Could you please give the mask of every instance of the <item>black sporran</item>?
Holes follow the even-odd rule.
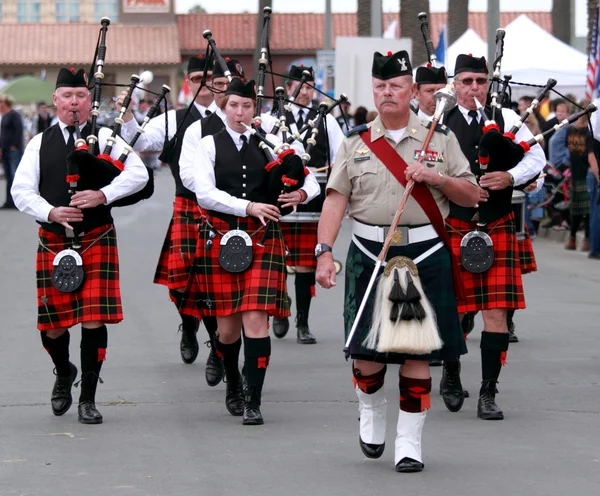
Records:
[[[82,259],[79,253],[74,250],[66,249],[58,253],[53,260],[53,268],[51,281],[53,285],[58,291],[68,293],[78,290],[84,282],[85,276]]]
[[[219,262],[222,268],[227,271],[233,273],[239,273],[243,272],[249,268],[253,261],[252,242],[251,238],[245,231],[236,229],[230,231],[223,235],[220,243]]]
[[[471,231],[465,235],[461,241],[460,252],[461,263],[465,270],[474,273],[482,273],[490,269],[494,260],[493,242],[489,235],[480,231]]]

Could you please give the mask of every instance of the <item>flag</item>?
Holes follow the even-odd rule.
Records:
[[[593,100],[596,96],[600,76],[600,72],[598,69],[600,54],[600,38],[598,35],[598,28],[600,4],[596,9],[593,27],[591,48],[588,60],[587,80],[586,89],[586,99]]]
[[[178,96],[178,103],[185,104],[187,104],[190,98],[190,91],[189,82],[187,76],[184,76],[182,88]]]
[[[447,48],[448,48],[448,40],[447,25],[445,24],[440,32],[440,34],[437,48],[436,49],[436,58],[439,65],[445,65]]]

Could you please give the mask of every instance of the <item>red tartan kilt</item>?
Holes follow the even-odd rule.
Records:
[[[317,261],[314,255],[315,247],[317,243],[317,233],[318,223],[314,222],[306,223],[296,223],[280,222],[281,229],[289,254],[286,259],[286,265],[291,266],[295,266],[310,267],[316,269],[317,265]]]
[[[521,309],[526,307],[522,283],[518,246],[514,228],[514,215],[511,213],[479,230],[486,232],[492,238],[494,249],[494,261],[492,267],[486,272],[479,274],[472,273],[463,268],[460,262],[460,244],[463,236],[477,227],[475,222],[467,222],[449,216],[446,220],[454,259],[459,265],[467,299],[458,301],[458,313],[492,309]]]
[[[208,221],[212,224],[215,235],[212,246],[208,248],[206,242],[209,238],[210,227],[206,222],[202,227],[190,278],[180,308],[180,312],[190,315],[226,316],[247,311],[264,311],[273,316],[282,318],[290,315],[286,289],[285,249],[282,235],[278,223],[269,223],[267,227],[268,231],[263,247],[257,246],[265,232],[263,229],[252,237],[253,261],[249,269],[242,273],[236,274],[224,270],[219,263],[219,254],[221,234],[230,230],[229,224],[216,217],[209,217]],[[251,234],[261,226],[258,220],[249,217],[239,218],[239,228]]]
[[[526,234],[524,239],[518,240],[519,252],[520,265],[522,274],[525,274],[537,271],[537,267],[532,241],[530,235],[528,231],[527,227],[525,227]]]
[[[186,287],[195,254],[198,236],[198,226],[202,215],[198,204],[194,201],[177,195],[174,201],[173,214],[161,251],[154,278],[154,283],[167,286],[171,290],[181,289]]]
[[[40,228],[38,233],[41,243],[55,254],[38,245],[36,260],[37,299],[38,311],[38,329],[43,331],[67,328],[83,322],[98,321],[109,324],[117,323],[123,320],[119,280],[119,266],[116,233],[114,228],[84,252],[91,244],[110,229],[111,225],[105,225],[86,233],[82,238],[82,247],[79,251],[82,257],[85,274],[85,279],[81,288],[75,292],[63,293],[54,288],[51,282],[54,258],[56,253],[71,247],[71,241],[64,236],[55,234]]]

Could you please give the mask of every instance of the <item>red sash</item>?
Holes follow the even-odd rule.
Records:
[[[443,241],[450,253],[453,279],[456,294],[459,299],[463,299],[466,297],[464,288],[458,265],[454,259],[449,236],[442,216],[435,200],[425,183],[415,183],[413,188],[412,195],[429,219],[437,234]],[[405,161],[387,141],[384,137],[373,141],[370,138],[370,129],[359,134],[361,139],[402,185],[406,188],[407,182],[405,175],[405,171],[408,167]]]

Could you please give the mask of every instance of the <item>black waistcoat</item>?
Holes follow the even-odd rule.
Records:
[[[267,203],[268,197],[268,175],[265,169],[268,160],[258,146],[258,141],[254,136],[250,137],[247,149],[243,159],[233,140],[225,128],[213,136],[215,144],[215,179],[217,188],[226,192],[235,197],[255,202]],[[233,216],[214,211],[210,214],[229,221],[235,218]]]
[[[177,129],[182,128],[179,132],[180,137],[175,144],[174,157],[172,162],[168,164],[174,178],[176,187],[176,195],[194,200],[195,198],[195,194],[184,186],[181,180],[179,170],[179,161],[181,153],[183,140],[187,128],[202,117],[196,106],[192,103],[192,107],[188,115],[184,120],[187,108],[177,110],[176,115]]]
[[[445,114],[443,123],[455,133],[463,153],[469,161],[473,173],[479,178],[482,174],[478,160],[478,146],[483,134],[483,123],[480,118],[480,125],[476,132],[472,130],[457,106]],[[512,211],[512,193],[513,189],[511,187],[498,191],[488,190],[490,196],[487,202],[481,202],[479,209],[479,221],[483,223],[489,223],[506,215]],[[450,202],[450,216],[470,222],[478,209],[459,206]],[[504,123],[501,112],[496,111],[496,120],[501,132],[504,132]],[[486,114],[491,117],[491,109],[486,106]]]
[[[59,124],[55,124],[43,132],[39,156],[40,173],[39,188],[40,195],[54,207],[68,206],[70,202],[69,185],[66,181],[67,167],[66,163],[69,151]],[[91,209],[83,209],[84,217],[82,222],[72,225],[79,232],[87,232],[97,227],[107,224],[113,224],[110,206],[101,205]],[[65,229],[62,225],[55,223],[45,223],[39,222],[43,228],[55,233],[65,235]],[[90,126],[86,125],[80,133],[85,140],[90,133]]]
[[[310,153],[311,159],[308,164],[308,166],[317,168],[328,164],[327,157],[327,144],[328,140],[326,139],[324,123],[325,117],[321,122],[316,139],[316,145],[312,148]],[[312,108],[304,118],[304,123],[306,123],[310,120],[314,120],[318,113]],[[286,119],[287,125],[291,130],[291,124],[295,122],[294,117],[292,112],[286,111]],[[305,151],[308,145],[307,140],[312,136],[310,127],[306,132],[302,141]],[[306,112],[306,108],[302,110]]]

